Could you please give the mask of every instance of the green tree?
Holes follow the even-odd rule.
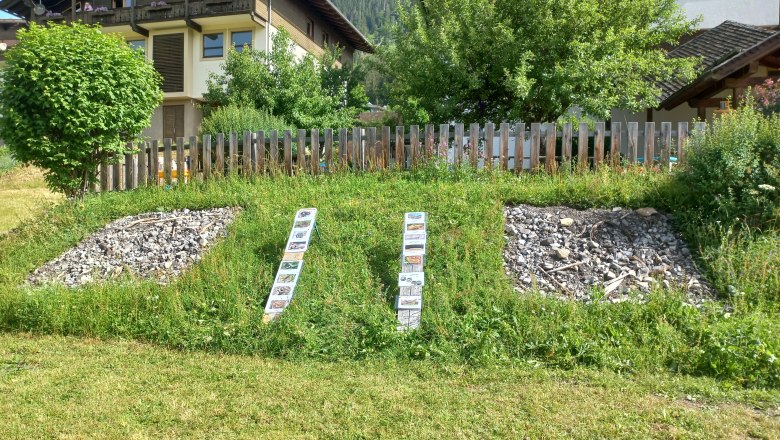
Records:
[[[350,73],[335,65],[335,58],[329,53],[321,61],[308,54],[302,57],[295,56],[294,45],[287,32],[282,29],[274,35],[272,53],[254,50],[230,51],[220,73],[213,73],[209,76],[203,109],[206,115],[216,107],[231,104],[244,107],[249,106],[281,118],[299,127],[333,127],[350,125],[362,108],[353,106],[361,102],[361,94],[365,96],[362,86],[349,88],[360,83],[355,81],[347,81],[347,88],[342,84],[335,84],[335,78],[349,79]]]
[[[80,24],[41,26],[31,23],[29,29],[18,31],[19,44],[6,54],[7,65],[1,74],[0,101],[0,134],[17,160],[43,168],[48,186],[71,197],[82,197],[90,182],[95,181],[98,164],[126,152],[125,144],[148,126],[154,109],[162,101],[161,77],[141,53],[130,48],[119,35],[102,34],[99,28]]]
[[[427,122],[505,120],[551,121],[575,105],[596,117],[607,117],[611,108],[627,108],[637,110],[657,105],[660,93],[656,82],[673,77],[688,78],[692,75],[695,59],[668,59],[662,45],[676,43],[680,37],[691,31],[695,23],[684,18],[674,0],[643,0],[621,1],[587,0],[429,0],[412,2],[405,0],[398,8],[399,22],[394,29],[394,45],[381,51],[384,71],[393,78],[390,87],[391,103],[401,111],[407,122]]]

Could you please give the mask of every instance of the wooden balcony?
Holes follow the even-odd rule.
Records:
[[[138,6],[125,8],[113,8],[114,1],[97,0],[91,3],[93,11],[78,11],[72,14],[70,10],[63,11],[61,15],[53,15],[36,17],[35,20],[40,23],[69,21],[73,19],[88,24],[99,24],[103,26],[140,25],[151,22],[179,20],[191,21],[197,18],[248,13],[252,12],[255,2],[251,0],[215,0],[167,1],[163,2],[147,0],[140,0]]]

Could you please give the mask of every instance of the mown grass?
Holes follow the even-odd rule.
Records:
[[[391,438],[477,438],[688,439],[739,438],[776,439],[780,433],[780,394],[776,391],[725,389],[714,379],[638,374],[630,378],[608,371],[577,368],[567,371],[535,367],[524,362],[482,368],[422,361],[402,362],[375,360],[329,362],[276,360],[252,356],[173,351],[129,341],[104,342],[81,338],[0,334],[0,437],[4,439],[29,438]]]
[[[449,172],[427,167],[410,174],[286,178],[232,179],[169,190],[151,189],[89,197],[82,204],[64,204],[43,217],[28,223],[0,243],[0,329],[71,335],[132,338],[184,349],[260,354],[291,360],[361,360],[404,361],[429,359],[441,364],[495,365],[522,361],[571,369],[586,366],[636,374],[672,372],[710,376],[745,386],[772,387],[780,385],[780,365],[774,358],[780,347],[775,311],[762,298],[732,311],[720,302],[699,309],[686,305],[676,292],[656,292],[647,304],[580,304],[555,301],[532,294],[518,295],[503,271],[501,251],[503,244],[503,204],[524,202],[539,205],[657,207],[675,209],[679,206],[678,191],[664,175],[605,171],[587,175],[533,176],[515,177],[500,173]],[[227,238],[181,279],[166,287],[130,279],[73,290],[55,286],[32,289],[22,285],[27,274],[114,218],[152,210],[193,209],[240,204],[244,209]],[[396,333],[392,298],[399,264],[403,212],[420,209],[430,213],[428,262],[423,323],[418,332]],[[261,324],[262,309],[288,233],[293,212],[305,206],[317,206],[322,237],[310,247],[296,299],[277,323]],[[773,274],[761,271],[736,278],[748,286],[777,281]],[[767,299],[767,290],[756,289],[748,295]]]
[[[47,188],[41,171],[33,167],[17,167],[15,163],[8,158],[4,158],[0,151],[0,207],[0,235],[16,226],[20,222],[39,214],[64,199],[61,195],[53,193]]]

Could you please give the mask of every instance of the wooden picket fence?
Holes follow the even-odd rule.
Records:
[[[135,153],[99,166],[98,181],[91,187],[94,192],[131,189],[141,186],[178,184],[236,174],[248,176],[260,174],[321,174],[339,171],[360,172],[388,169],[408,170],[435,157],[453,165],[510,170],[517,172],[544,170],[553,174],[563,166],[570,166],[580,171],[594,170],[603,164],[638,163],[668,169],[670,162],[684,162],[687,141],[694,132],[706,130],[706,123],[694,123],[690,132],[688,123],[678,123],[675,131],[672,122],[645,123],[642,131],[638,123],[612,123],[610,131],[606,131],[606,123],[599,122],[592,131],[586,123],[575,128],[569,122],[559,129],[555,123],[532,123],[470,124],[466,133],[464,124],[425,125],[421,130],[419,126],[397,126],[393,134],[390,127],[295,130],[221,134],[143,142],[127,147]]]

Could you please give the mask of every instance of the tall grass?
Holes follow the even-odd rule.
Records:
[[[0,146],[0,175],[5,173],[17,166],[17,162],[13,159],[7,147],[3,146]]]
[[[580,208],[674,204],[674,190],[664,175],[603,171],[589,175],[516,176],[428,166],[412,172],[320,177],[229,179],[167,190],[157,188],[89,197],[82,204],[65,204],[0,241],[0,329],[109,337],[135,338],[179,348],[260,354],[291,359],[433,359],[439,362],[483,364],[524,361],[570,368],[581,365],[627,372],[668,370],[712,376],[750,386],[780,386],[779,364],[773,359],[780,346],[777,324],[760,305],[732,310],[720,302],[700,308],[688,306],[677,292],[655,291],[647,304],[564,303],[529,293],[517,294],[503,271],[503,207],[505,203],[560,204]],[[230,234],[190,271],[168,287],[130,279],[73,289],[55,286],[32,288],[24,286],[25,275],[115,218],[152,210],[195,209],[228,205],[243,205],[244,211],[230,229]],[[406,334],[397,333],[392,301],[398,269],[403,212],[420,209],[430,213],[425,309],[420,330]],[[312,243],[296,297],[277,323],[262,325],[261,314],[296,209],[316,205],[322,238]]]

